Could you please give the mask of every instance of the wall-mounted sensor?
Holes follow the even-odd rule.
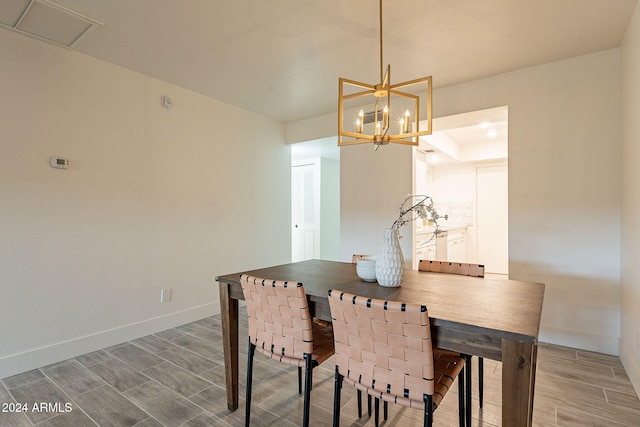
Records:
[[[172,99],[167,96],[162,96],[161,100],[161,104],[162,108],[166,109],[170,109],[172,106]]]
[[[68,168],[70,164],[69,159],[63,157],[59,157],[53,156],[55,157],[50,157],[50,166],[54,168],[59,168],[64,169]]]

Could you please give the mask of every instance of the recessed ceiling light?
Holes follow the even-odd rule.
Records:
[[[485,129],[486,129],[490,127],[490,123],[486,121],[484,121],[479,124],[480,128]]]
[[[427,156],[427,160],[432,163],[436,163],[440,161],[441,159],[440,155],[439,154],[434,152],[435,153],[428,153]]]
[[[495,138],[497,135],[497,131],[494,129],[490,130],[489,130],[486,135],[490,138]]]

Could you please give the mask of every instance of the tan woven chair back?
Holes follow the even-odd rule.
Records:
[[[356,264],[358,259],[365,257],[366,257],[369,255],[355,254],[352,257],[352,264]]]
[[[241,283],[246,304],[248,319],[248,331],[250,341],[256,346],[256,350],[273,358],[277,358],[284,363],[299,364],[299,360],[304,359],[304,353],[312,354],[314,349],[312,323],[307,300],[303,285],[297,282],[289,282],[259,278],[242,274]]]
[[[442,261],[420,260],[418,270],[425,272],[432,272],[454,274],[477,277],[484,277],[484,273],[485,269],[484,265],[477,264],[461,263]]]
[[[370,299],[334,290],[328,295],[333,322],[336,362],[339,373],[344,376],[344,380],[362,390],[388,401],[407,406],[424,408],[423,394],[434,395],[434,361],[428,313],[426,307],[422,305]]]

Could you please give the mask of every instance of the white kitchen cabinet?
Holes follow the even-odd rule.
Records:
[[[467,262],[466,243],[466,228],[456,228],[448,231],[447,246],[447,260],[453,262]]]
[[[427,232],[423,232],[416,234],[416,247],[415,258],[416,262],[420,260],[430,260],[447,261],[447,245],[448,241],[447,237],[448,233],[446,231],[438,233],[434,238],[433,229],[431,229]]]

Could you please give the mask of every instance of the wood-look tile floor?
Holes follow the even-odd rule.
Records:
[[[11,377],[0,380],[0,426],[203,426],[238,426],[244,424],[244,397],[246,324],[241,321],[240,394],[240,409],[234,412],[227,411],[219,315]],[[640,402],[617,357],[552,345],[541,344],[539,351],[533,422],[537,426],[640,426]],[[302,415],[302,399],[297,393],[297,371],[256,354],[251,424],[257,426],[299,426]],[[479,411],[477,399],[477,376],[474,381],[473,426],[499,426],[501,410],[501,363],[485,360],[485,407]],[[311,426],[330,426],[332,419],[333,384],[333,358],[314,370],[314,387],[312,393]],[[355,391],[346,384],[343,389],[341,426],[374,425],[373,417],[357,418]],[[435,426],[457,426],[457,385],[435,413]],[[421,426],[421,411],[390,405],[387,426]],[[477,359],[474,358],[473,374],[477,374]],[[17,407],[26,408],[26,412],[15,412]],[[240,318],[246,319],[245,311],[241,311]]]

